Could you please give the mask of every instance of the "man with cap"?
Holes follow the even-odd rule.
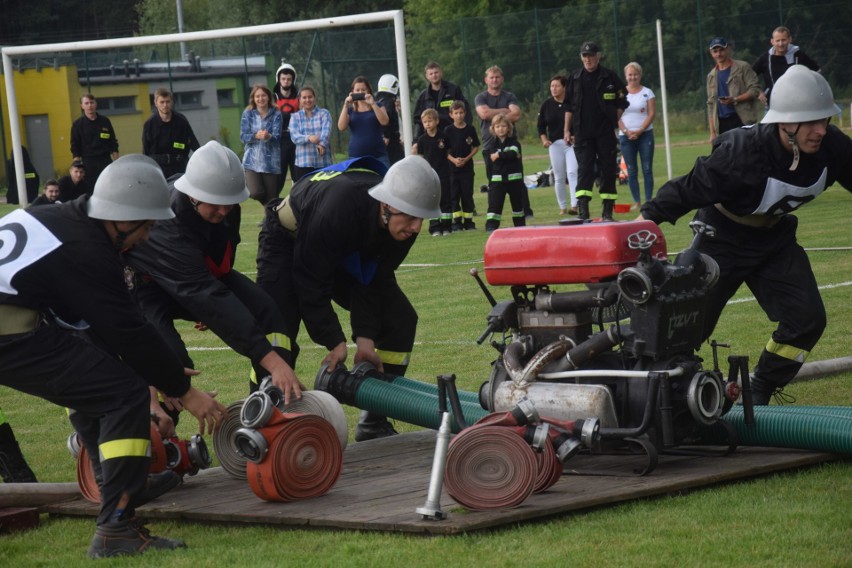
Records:
[[[711,145],[718,135],[740,126],[755,124],[758,119],[759,106],[757,102],[761,92],[757,76],[748,63],[731,57],[731,47],[725,37],[716,37],[711,39],[708,45],[709,52],[715,63],[714,68],[707,74],[707,106]]]
[[[70,420],[101,474],[101,507],[88,555],[96,557],[137,554],[152,548],[169,550],[186,546],[182,541],[151,536],[134,514],[135,508],[178,483],[181,479],[170,471],[158,479],[165,484],[154,488],[149,481],[150,442],[149,385],[174,398],[198,419],[200,431],[213,432],[228,415],[225,407],[191,385],[182,364],[130,298],[119,253],[144,241],[155,221],[172,218],[166,182],[157,164],[143,155],[127,155],[106,166],[91,196],[55,206],[13,211],[0,221],[0,384],[71,409]],[[88,321],[89,329],[84,333],[68,330],[63,321]]]
[[[438,175],[421,156],[408,156],[387,169],[374,158],[355,158],[320,170],[298,181],[287,198],[270,202],[260,236],[257,282],[273,296],[287,319],[289,329],[297,329],[302,320],[312,340],[329,350],[323,361],[331,370],[348,360],[347,338],[333,307],[333,302],[349,311],[353,338],[356,345],[353,363],[368,361],[381,371],[393,376],[404,375],[414,343],[418,315],[396,281],[395,272],[414,244],[424,219],[437,217],[439,213],[440,183]],[[361,416],[355,438],[360,441],[396,434],[387,418],[364,411]]]
[[[711,155],[698,158],[690,173],[665,183],[654,198],[642,206],[640,219],[673,223],[692,209],[698,210],[695,218],[715,228],[715,235],[706,237],[700,250],[719,263],[719,281],[711,291],[709,310],[705,317],[705,337],[709,337],[727,301],[745,282],[771,321],[778,323],[757,364],[751,384],[755,404],[767,405],[774,391],[782,388],[795,376],[826,326],[826,314],[806,252],[796,241],[797,216],[789,214],[815,198],[836,182],[852,192],[852,140],[829,122],[839,111],[827,81],[819,74],[801,65],[792,66],[775,84],[769,110],[758,126],[733,130],[715,139]]]
[[[287,401],[300,397],[301,387],[290,365],[290,342],[283,318],[271,298],[251,280],[233,268],[239,239],[240,219],[240,203],[249,197],[243,168],[236,154],[216,141],[210,141],[190,156],[186,172],[171,183],[171,204],[174,218],[160,222],[151,231],[148,241],[128,252],[124,259],[135,272],[135,296],[146,317],[163,335],[186,367],[194,366],[181,337],[174,325],[176,318],[197,322],[196,328],[211,330],[235,351],[250,359],[252,364],[251,391],[257,390],[260,378],[270,374],[273,384],[281,389]]]
[[[625,85],[617,73],[600,65],[601,55],[599,46],[593,40],[582,43],[580,54],[583,67],[568,76],[565,98],[568,109],[565,114],[565,140],[568,145],[573,145],[578,164],[578,177],[576,195],[578,203],[578,215],[580,219],[590,220],[590,202],[596,177],[600,177],[600,196],[602,200],[602,220],[613,221],[613,210],[617,195],[616,183],[617,151],[617,139],[615,133],[621,115],[628,105]]]
[[[69,169],[69,173],[58,180],[59,186],[59,201],[64,203],[75,199],[84,194],[91,194],[92,188],[86,179],[86,171],[84,162],[80,160],[73,160]]]
[[[296,76],[296,70],[291,64],[283,62],[276,71],[276,82],[272,89],[274,102],[282,115],[282,131],[280,143],[281,147],[281,179],[282,187],[286,180],[288,167],[293,184],[297,181],[294,177],[294,173],[296,153],[296,146],[290,135],[289,127],[291,115],[299,111],[299,90],[295,84]]]

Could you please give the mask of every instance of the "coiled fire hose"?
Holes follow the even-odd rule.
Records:
[[[246,468],[247,477],[252,491],[260,498],[267,501],[286,502],[323,495],[335,485],[342,469],[343,451],[334,427],[326,420],[320,416],[283,413],[273,406],[271,419],[258,429],[242,428],[236,435],[237,446],[248,461]]]
[[[163,438],[153,423],[150,430],[151,454],[149,473],[159,473],[168,469],[179,475],[195,475],[199,470],[208,468],[212,462],[203,438],[197,434],[192,436],[187,440],[180,440],[175,437]],[[77,480],[82,496],[93,503],[100,503],[101,499],[100,489],[93,465],[85,445],[79,444],[77,456]],[[69,438],[69,448],[72,443]]]
[[[223,470],[231,477],[237,479],[246,479],[246,458],[238,452],[235,439],[236,433],[242,426],[240,416],[244,400],[238,400],[227,406],[227,418],[213,436],[213,444],[216,455]]]

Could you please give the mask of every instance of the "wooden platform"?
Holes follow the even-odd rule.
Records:
[[[424,505],[428,489],[436,432],[420,431],[349,446],[345,452],[343,472],[337,484],[326,495],[313,499],[289,503],[268,503],[256,497],[245,480],[234,480],[220,468],[213,468],[186,479],[183,485],[157,500],[139,509],[139,513],[149,518],[184,519],[205,522],[264,524],[309,528],[353,529],[448,535],[517,523],[645,497],[673,493],[838,459],[834,454],[782,449],[744,447],[727,457],[660,456],[659,466],[645,477],[630,476],[630,457],[581,455],[567,462],[573,468],[613,471],[613,476],[564,475],[558,483],[544,493],[533,495],[517,508],[474,513],[463,509],[444,492],[440,506],[449,518],[439,521],[424,519],[414,511]],[[50,514],[96,516],[97,506],[81,499],[46,506]]]

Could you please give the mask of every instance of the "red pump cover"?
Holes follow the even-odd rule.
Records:
[[[594,283],[614,279],[622,269],[635,265],[641,250],[628,248],[628,238],[633,234],[645,231],[657,237],[650,250],[651,255],[664,260],[667,254],[664,236],[657,225],[650,221],[630,221],[625,222],[587,223],[575,225],[534,226],[499,229],[493,232],[486,243],[484,257],[485,276],[490,285],[536,285],[582,283]]]

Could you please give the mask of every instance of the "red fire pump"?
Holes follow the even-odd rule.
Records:
[[[474,269],[473,274],[492,306],[480,344],[492,335],[491,345],[499,352],[489,380],[480,387],[481,406],[493,412],[507,411],[527,397],[541,414],[568,420],[597,418],[600,422],[599,452],[643,451],[647,459],[639,474],[654,469],[659,451],[691,451],[708,425],[725,429],[730,443],[725,451],[733,451],[737,443],[734,429],[719,419],[740,395],[739,378],[748,390],[747,362],[741,357],[731,357],[731,371],[726,381],[719,369],[714,345],[714,370],[705,370],[696,352],[703,341],[705,302],[720,273],[714,260],[696,249],[713,228],[698,221],[691,224],[695,236],[690,246],[669,262],[664,238],[656,224],[644,221],[508,228],[495,231],[486,243],[484,262],[488,284],[510,287],[512,299],[497,303]],[[581,285],[557,292],[553,285]],[[751,412],[751,401],[744,391],[745,411]]]

